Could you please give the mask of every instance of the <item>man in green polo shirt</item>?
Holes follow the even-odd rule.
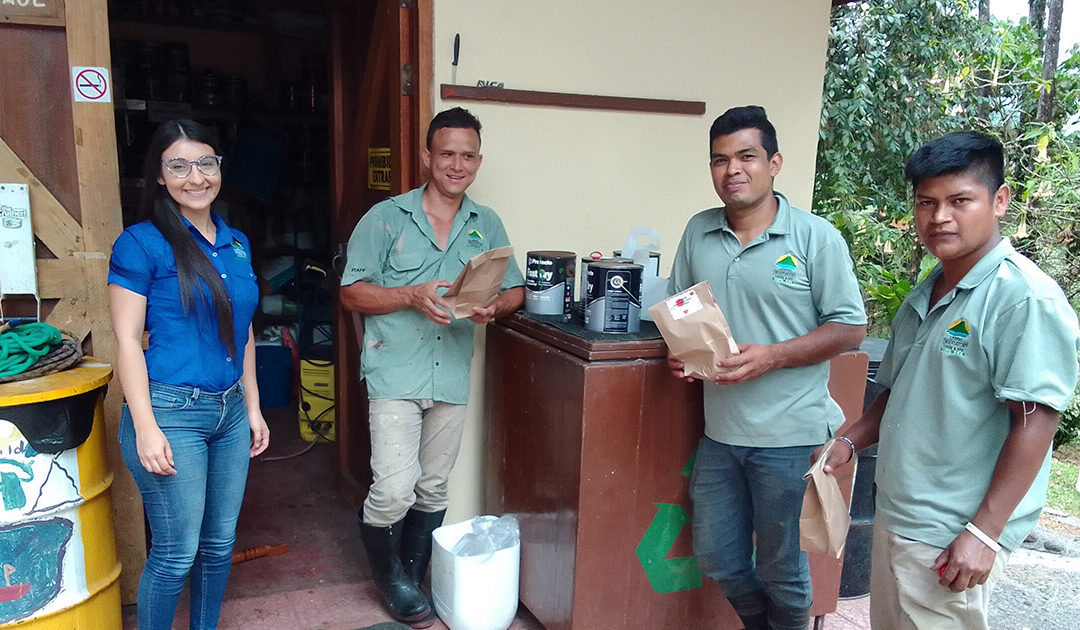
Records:
[[[515,261],[511,258],[500,294],[491,307],[475,307],[470,320],[453,320],[441,295],[475,254],[510,244],[501,221],[492,209],[474,203],[465,193],[481,165],[479,121],[465,109],[455,108],[436,114],[430,125],[421,159],[431,173],[427,185],[376,204],[358,223],[349,241],[346,268],[341,281],[341,301],[347,309],[366,315],[361,365],[368,387],[373,481],[360,514],[362,536],[380,595],[393,616],[421,628],[434,623],[434,612],[418,587],[426,573],[432,549],[431,532],[441,524],[448,501],[447,478],[458,454],[468,402],[474,327],[518,310],[524,300],[523,277]]]
[[[986,629],[989,595],[1009,556],[1033,529],[1045,500],[1050,464],[1050,449],[1060,413],[1070,403],[1077,381],[1080,340],[1076,315],[1058,285],[1000,235],[999,219],[1006,213],[1011,191],[1004,183],[1003,145],[988,135],[959,131],[929,142],[910,158],[905,172],[914,189],[914,218],[921,241],[941,263],[906,297],[892,324],[892,336],[875,380],[887,388],[842,439],[851,447],[831,449],[825,471],[845,463],[860,449],[879,442],[875,525],[871,582],[871,615],[873,628]]]
[[[669,292],[674,294],[706,279],[727,319],[741,354],[719,363],[730,370],[704,386],[705,432],[697,450],[690,492],[693,503],[693,549],[702,572],[717,581],[748,629],[806,629],[812,597],[807,554],[799,549],[799,519],[806,482],[802,479],[811,450],[829,439],[844,419],[841,410],[827,392],[828,358],[858,346],[865,335],[865,313],[846,244],[836,229],[824,219],[790,206],[786,198],[772,189],[782,164],[774,129],[761,106],[730,108],[710,128],[710,167],[715,190],[725,205],[696,214],[687,225],[674,260]],[[668,357],[673,376],[683,378],[682,361]]]

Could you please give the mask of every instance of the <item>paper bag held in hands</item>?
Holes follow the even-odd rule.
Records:
[[[824,472],[823,467],[829,451],[836,441],[831,439],[822,450],[820,457],[810,468],[804,477],[809,479],[804,498],[800,520],[800,548],[805,551],[824,554],[832,558],[839,558],[843,551],[851,519],[835,476]]]
[[[513,254],[513,246],[504,246],[482,252],[470,259],[448,290],[442,297],[450,306],[453,317],[457,319],[467,318],[473,315],[473,306],[485,307],[490,306],[498,296],[502,285],[509,261]]]
[[[667,344],[670,354],[684,363],[684,375],[709,381],[719,374],[727,370],[716,367],[720,360],[739,354],[738,348],[725,317],[714,299],[708,282],[703,281],[651,307],[649,312]]]

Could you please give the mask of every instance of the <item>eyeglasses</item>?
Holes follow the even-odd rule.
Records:
[[[218,174],[220,170],[223,157],[218,155],[204,155],[196,160],[190,161],[180,157],[170,158],[162,161],[166,171],[178,179],[183,179],[189,176],[193,166],[199,170],[204,176],[212,176]]]

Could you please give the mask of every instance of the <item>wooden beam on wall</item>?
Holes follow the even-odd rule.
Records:
[[[441,84],[441,95],[443,99],[501,102],[502,103],[619,111],[627,111],[670,114],[703,115],[706,109],[706,103],[702,101],[692,101],[552,92]]]
[[[71,132],[76,154],[83,243],[85,251],[83,258],[88,294],[86,319],[95,357],[114,364],[113,332],[108,310],[107,281],[107,259],[113,242],[122,230],[122,219],[113,103],[93,102],[75,102],[73,106]],[[109,464],[114,476],[112,498],[118,554],[123,567],[120,580],[122,602],[133,603],[136,598],[138,582],[146,557],[145,531],[141,497],[122,459],[117,440],[117,434],[122,396],[120,387],[110,387],[105,399],[104,412]],[[66,4],[65,17],[69,66],[111,67],[107,0],[79,0]],[[56,308],[64,314],[62,301]]]
[[[83,250],[82,240],[83,236],[82,227],[48,189],[34,174],[4,140],[0,137],[0,180],[15,183],[25,183],[28,187],[35,238],[57,257],[64,257]]]
[[[415,154],[419,155],[426,146],[426,135],[427,127],[434,114],[434,83],[433,0],[418,0],[418,35],[417,39],[418,53],[417,65],[418,69],[417,96],[416,100],[418,111],[416,134]],[[427,181],[429,174],[421,162],[418,164],[417,181]]]

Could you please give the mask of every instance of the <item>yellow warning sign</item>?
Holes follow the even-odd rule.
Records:
[[[369,162],[368,173],[368,188],[372,190],[378,190],[387,191],[391,190],[391,157],[390,148],[383,148],[371,147],[368,151],[368,158]]]

